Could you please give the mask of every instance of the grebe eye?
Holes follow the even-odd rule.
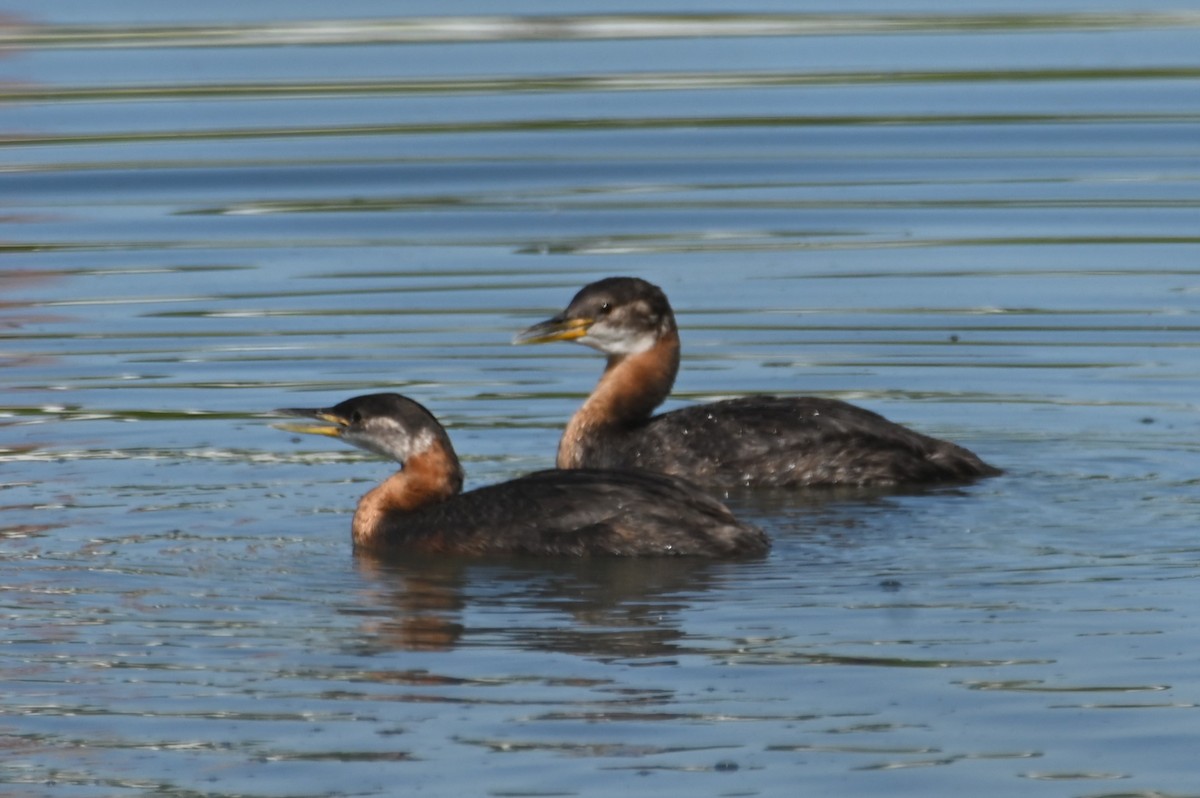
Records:
[[[611,303],[605,302],[601,304],[597,315],[606,315],[611,312],[612,308]]]
[[[353,425],[359,425],[362,421],[362,415],[360,411],[354,410],[350,416],[350,420]]]

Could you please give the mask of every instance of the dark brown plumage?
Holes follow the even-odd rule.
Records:
[[[875,413],[838,400],[809,397],[754,396],[700,405],[654,416],[652,412],[669,394],[678,371],[680,346],[675,318],[665,294],[656,286],[638,278],[616,277],[598,281],[581,289],[563,312],[518,334],[515,343],[533,343],[572,340],[595,348],[607,355],[606,370],[591,395],[567,425],[556,458],[560,468],[644,469],[680,476],[705,484],[721,486],[886,486],[963,481],[1001,473],[964,447],[909,430]]]
[[[321,420],[326,424],[281,424],[282,430],[331,436],[398,461],[402,469],[360,499],[351,527],[355,549],[383,554],[408,551],[465,555],[514,554],[571,556],[630,556],[669,555],[717,557],[762,554],[770,547],[766,536],[757,528],[738,522],[724,505],[684,481],[655,473],[547,470],[461,494],[462,470],[445,430],[423,406],[401,395],[386,393],[355,397],[327,409],[289,408],[276,412]]]

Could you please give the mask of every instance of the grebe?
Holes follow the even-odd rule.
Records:
[[[351,525],[355,550],[379,553],[410,551],[471,555],[516,554],[582,556],[686,555],[716,557],[762,554],[770,547],[766,536],[757,528],[738,522],[724,505],[684,481],[658,474],[588,470],[536,472],[510,481],[461,493],[463,478],[461,466],[446,431],[424,406],[397,393],[382,393],[353,397],[327,409],[285,408],[276,413],[317,419],[325,424],[278,424],[283,430],[331,436],[401,463],[401,469],[360,499]]]
[[[564,311],[515,335],[514,344],[574,341],[594,348],[607,355],[607,365],[597,386],[567,425],[557,452],[558,468],[636,468],[685,477],[702,484],[718,486],[889,486],[966,480],[1001,473],[963,447],[911,431],[875,413],[838,400],[810,397],[753,396],[699,405],[651,416],[671,391],[680,363],[680,339],[672,310],[662,289],[637,277],[613,277],[591,283],[578,292]]]

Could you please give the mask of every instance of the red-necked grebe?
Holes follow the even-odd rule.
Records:
[[[964,447],[909,430],[873,412],[837,400],[811,397],[753,396],[699,405],[652,416],[671,391],[680,362],[680,342],[674,315],[665,295],[659,287],[636,277],[612,277],[589,284],[578,292],[564,311],[517,334],[514,343],[573,341],[595,348],[607,356],[607,365],[597,386],[566,427],[558,448],[557,465],[561,468],[644,469],[688,478],[702,484],[721,486],[886,486],[961,481],[1001,473]]]
[[[463,472],[446,431],[428,410],[411,399],[391,392],[354,397],[329,408],[284,408],[277,413],[319,420],[322,424],[278,424],[282,430],[331,436],[401,463],[401,469],[362,497],[351,522],[355,550],[380,553],[411,551],[465,555],[510,554],[581,556],[685,555],[719,557],[762,554],[770,547],[766,537],[758,528],[738,522],[725,506],[685,481],[657,474],[590,470],[550,470],[462,493]]]

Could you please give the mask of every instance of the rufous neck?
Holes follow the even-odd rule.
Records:
[[[433,449],[410,457],[402,469],[368,492],[359,500],[352,524],[353,541],[356,547],[377,548],[383,543],[382,539],[390,525],[389,519],[444,501],[457,494],[462,488],[462,472],[456,457],[439,449]]]
[[[569,422],[559,446],[557,465],[561,468],[577,468],[582,466],[588,441],[596,434],[636,426],[648,418],[670,393],[679,368],[680,344],[677,332],[671,328],[648,349],[640,353],[610,357],[604,373],[590,396]]]

